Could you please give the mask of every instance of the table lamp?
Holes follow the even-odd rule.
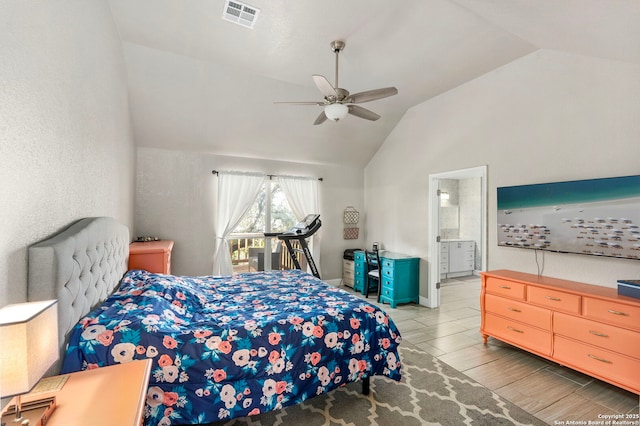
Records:
[[[13,304],[5,306],[0,309],[0,397],[7,397],[16,396],[15,413],[14,422],[23,423],[21,395],[30,391],[59,357],[58,339],[57,300],[52,300]],[[55,404],[46,411],[49,415]],[[35,405],[30,401],[29,406]]]

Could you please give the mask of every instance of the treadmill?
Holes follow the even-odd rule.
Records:
[[[321,228],[320,214],[309,214],[304,219],[289,230],[283,233],[265,233],[265,237],[275,237],[284,242],[296,269],[301,269],[298,257],[298,253],[302,253],[305,257],[313,275],[318,278],[321,278],[305,238],[309,238]],[[294,249],[291,244],[291,240],[298,240],[302,249]]]

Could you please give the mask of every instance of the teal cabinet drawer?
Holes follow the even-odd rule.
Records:
[[[382,289],[381,296],[381,300],[384,298],[391,300],[395,299],[394,298],[394,291],[392,287],[383,287]]]
[[[391,269],[393,268],[395,263],[393,260],[385,259],[384,258],[380,260],[383,266],[383,268],[387,268]]]

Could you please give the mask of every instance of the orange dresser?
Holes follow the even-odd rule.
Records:
[[[481,331],[485,344],[490,336],[498,339],[640,395],[640,299],[618,295],[615,289],[506,270],[482,272],[481,309]]]
[[[174,242],[170,240],[159,240],[161,241],[139,242],[130,243],[129,252],[129,270],[136,269],[140,269],[155,273],[167,274],[171,274],[171,254]]]

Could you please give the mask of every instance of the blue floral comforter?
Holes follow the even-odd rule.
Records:
[[[191,277],[162,275],[136,270],[126,273],[119,290],[81,321],[73,330],[63,367],[65,373],[149,358],[153,360],[151,379],[146,400],[145,424],[149,426],[209,422],[256,414],[292,405],[350,382],[374,375],[383,375],[400,380],[400,360],[397,350],[401,337],[395,325],[383,310],[299,270],[250,273],[221,277]]]

